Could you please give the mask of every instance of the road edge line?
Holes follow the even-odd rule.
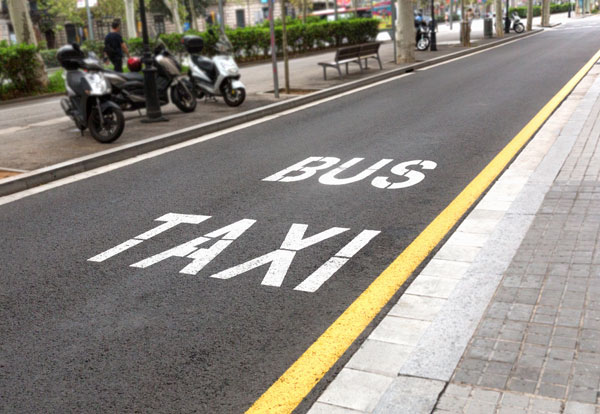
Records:
[[[0,180],[0,197],[27,190],[56,180],[87,171],[170,146],[271,115],[277,114],[310,103],[369,85],[426,67],[469,55],[540,33],[543,29],[535,30],[450,54],[370,76],[365,78],[328,88],[306,95],[271,104],[238,114],[149,138],[143,140],[52,165],[31,171],[27,173]]]
[[[566,98],[600,58],[600,49],[544,106],[525,126],[461,192],[406,248],[288,369],[253,404],[245,414],[266,413],[291,413],[312,390],[374,319],[416,269],[455,226],[470,208],[483,194]]]

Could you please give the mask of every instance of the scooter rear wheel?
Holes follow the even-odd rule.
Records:
[[[100,114],[97,107],[93,108],[88,120],[88,127],[92,136],[98,141],[102,143],[109,143],[113,142],[120,137],[124,129],[125,121],[122,111],[118,107],[108,106],[102,112],[102,123],[100,120]]]
[[[417,49],[421,51],[423,51],[427,49],[429,47],[430,41],[428,37],[423,36],[418,40],[417,45]]]
[[[197,103],[196,97],[193,91],[194,89],[192,83],[187,80],[182,80],[181,82],[171,87],[171,100],[176,106],[180,110],[185,113],[193,112],[195,110]],[[185,82],[185,88],[183,83]]]

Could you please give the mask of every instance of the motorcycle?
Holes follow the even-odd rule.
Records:
[[[519,17],[518,13],[514,12],[513,11],[511,22],[511,28],[517,33],[522,33],[525,29],[525,28]]]
[[[182,41],[186,50],[190,55],[190,71],[189,75],[194,87],[196,97],[201,98],[205,96],[212,98],[216,96],[222,96],[226,104],[233,107],[241,105],[245,99],[246,93],[244,84],[239,80],[240,76],[239,69],[233,57],[233,47],[225,33],[221,30],[216,46],[217,53],[212,59],[199,55],[203,48],[203,39],[198,36],[184,36]],[[208,33],[213,33],[211,28]]]
[[[193,86],[186,76],[181,73],[182,67],[175,58],[167,49],[163,42],[159,40],[154,50],[153,60],[157,71],[156,82],[160,105],[165,105],[169,103],[168,92],[170,88],[170,100],[181,111],[187,113],[195,111],[197,103],[193,90]],[[144,88],[144,77],[140,72],[142,64],[140,58],[130,58],[127,63],[131,72],[125,73],[104,69],[104,75],[112,85],[114,101],[125,111],[136,110],[146,107]]]
[[[75,123],[83,135],[84,129],[89,128],[91,135],[98,141],[102,143],[109,143],[118,139],[124,130],[125,120],[122,112],[118,105],[111,100],[111,85],[104,76],[102,67],[92,55],[87,57],[77,44],[62,46],[57,52],[57,59],[65,71],[63,75],[67,93],[67,97],[61,99],[61,106],[64,111]]]
[[[426,22],[423,21],[416,23],[416,46],[419,51],[424,51],[429,47],[430,43],[430,39],[429,28]]]

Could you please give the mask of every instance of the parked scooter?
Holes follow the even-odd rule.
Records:
[[[157,69],[156,82],[160,105],[165,105],[169,103],[168,92],[170,88],[170,99],[180,111],[187,113],[195,110],[197,103],[194,93],[192,84],[187,77],[181,73],[182,68],[178,61],[169,52],[163,42],[159,40],[154,50],[154,64]],[[144,88],[144,77],[140,72],[142,65],[140,58],[130,58],[128,62],[129,74],[105,69],[104,74],[112,85],[114,101],[125,111],[142,109],[146,107]]]
[[[419,51],[423,51],[427,49],[430,45],[430,39],[429,28],[426,22],[422,21],[416,24],[416,46]]]
[[[524,25],[523,25],[517,12],[513,12],[511,22],[511,28],[517,33],[522,33],[525,29]]]
[[[203,48],[203,41],[201,37],[197,36],[184,36],[182,41],[191,58],[190,69],[190,78],[194,85],[196,97],[201,98],[205,96],[209,97],[222,96],[227,105],[234,107],[242,104],[245,99],[246,93],[244,84],[239,80],[241,76],[237,65],[233,57],[233,47],[225,33],[221,30],[216,46],[217,53],[212,59],[199,55]]]
[[[111,86],[102,73],[103,69],[93,54],[88,59],[77,43],[61,47],[57,52],[57,59],[65,71],[63,75],[68,97],[61,99],[61,106],[65,112],[75,123],[83,135],[83,131],[88,127],[92,136],[98,141],[104,143],[109,143],[117,140],[124,130],[125,120],[121,110],[118,105],[111,101]]]

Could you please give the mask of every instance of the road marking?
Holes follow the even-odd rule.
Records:
[[[122,243],[87,260],[89,261],[98,262],[102,262],[131,248],[141,243],[182,223],[193,224],[198,224],[210,218],[212,216],[191,215],[171,213],[168,213],[154,220],[164,222],[164,223],[152,229]]]
[[[268,270],[261,284],[268,286],[281,287],[296,254],[302,250],[350,230],[349,228],[334,227],[308,237],[304,237],[309,225],[293,223],[279,249],[214,274],[210,277],[218,279],[230,279],[256,268],[269,264]],[[137,268],[146,268],[173,257],[192,259],[179,273],[196,275],[232,243],[257,222],[252,219],[243,219],[223,227],[130,265]],[[374,230],[364,230],[347,244],[325,263],[298,285],[294,290],[314,293],[346,263],[381,232]],[[88,259],[88,261],[100,263],[140,244],[145,241],[182,223],[198,224],[212,217],[210,216],[190,215],[169,213],[155,219],[164,223],[152,229]],[[199,247],[209,241],[214,242],[210,248]]]
[[[291,413],[340,358],[417,268],[494,181],[586,74],[600,57],[600,49],[561,89],[461,192],[370,285],[344,312],[280,377],[246,412],[247,414],[268,413]]]
[[[305,180],[315,175],[318,171],[330,168],[340,162],[340,159],[335,157],[325,157],[311,156],[302,161],[280,171],[263,179],[262,181],[275,182],[283,182],[287,183]],[[378,176],[373,179],[371,183],[374,187],[382,189],[395,189],[406,188],[417,184],[424,180],[425,174],[419,171],[407,168],[408,167],[419,167],[424,170],[434,170],[437,166],[436,162],[425,160],[413,160],[402,162],[391,168],[391,173],[408,179],[395,183],[390,182],[386,176]],[[321,184],[334,186],[350,184],[363,180],[393,161],[393,159],[383,159],[372,165],[361,172],[351,177],[341,178],[336,178],[336,176],[364,160],[364,158],[353,158],[340,166],[322,175],[318,180]]]

